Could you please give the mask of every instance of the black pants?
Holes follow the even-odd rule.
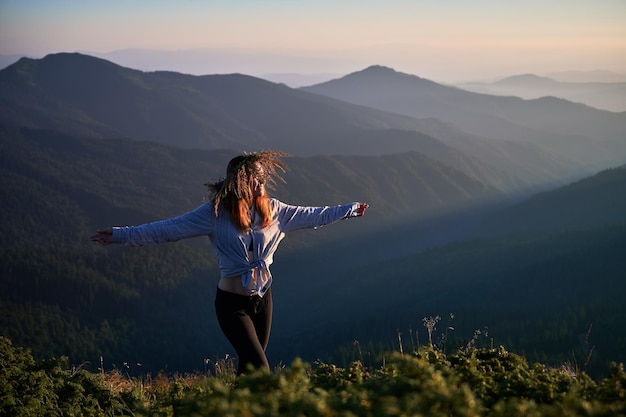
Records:
[[[272,301],[271,290],[267,291],[262,298],[255,296],[244,296],[224,291],[218,288],[215,301],[216,314],[221,329],[236,351],[238,356],[238,374],[245,372],[249,364],[256,368],[264,368],[269,370],[269,364],[265,354],[265,350],[268,344],[272,318]]]

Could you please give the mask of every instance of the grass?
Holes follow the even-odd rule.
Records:
[[[206,361],[206,372],[134,377],[117,370],[92,373],[82,369],[68,370],[65,358],[36,362],[27,349],[13,346],[8,338],[0,338],[0,415],[26,416],[90,415],[127,416],[360,416],[486,416],[490,417],[519,416],[626,416],[626,375],[622,364],[613,364],[607,376],[594,382],[585,372],[568,364],[558,368],[529,363],[522,357],[508,351],[503,347],[480,347],[486,334],[477,331],[468,344],[450,353],[444,352],[445,328],[439,346],[432,343],[439,317],[431,317],[423,321],[429,332],[429,345],[415,344],[411,333],[411,349],[406,349],[398,332],[399,351],[386,353],[376,365],[365,366],[360,346],[355,342],[358,358],[345,367],[323,362],[309,364],[297,359],[288,366],[277,367],[271,372],[253,370],[237,378],[234,358],[229,357],[216,361]]]

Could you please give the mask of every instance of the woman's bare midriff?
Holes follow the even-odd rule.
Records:
[[[224,291],[246,296],[250,296],[251,294],[250,290],[243,287],[242,282],[241,275],[237,276],[231,277],[221,277],[218,283],[218,288]]]

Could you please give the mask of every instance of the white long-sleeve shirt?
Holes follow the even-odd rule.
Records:
[[[299,229],[316,228],[344,219],[356,217],[359,206],[357,202],[338,206],[308,207],[289,205],[275,199],[270,199],[272,218],[270,225],[265,228],[261,228],[261,219],[253,208],[252,215],[252,229],[248,232],[243,232],[232,222],[229,214],[222,209],[216,217],[212,202],[206,202],[192,211],[177,217],[136,226],[113,227],[113,242],[126,244],[132,246],[152,245],[205,235],[210,238],[218,260],[221,277],[232,277],[241,275],[243,286],[253,294],[257,294],[262,297],[272,284],[272,277],[269,268],[273,261],[273,255],[287,232]]]

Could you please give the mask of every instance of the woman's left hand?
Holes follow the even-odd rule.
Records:
[[[108,245],[112,243],[112,229],[110,228],[106,228],[108,229],[98,230],[94,235],[90,236],[90,240],[101,244],[102,245]]]

